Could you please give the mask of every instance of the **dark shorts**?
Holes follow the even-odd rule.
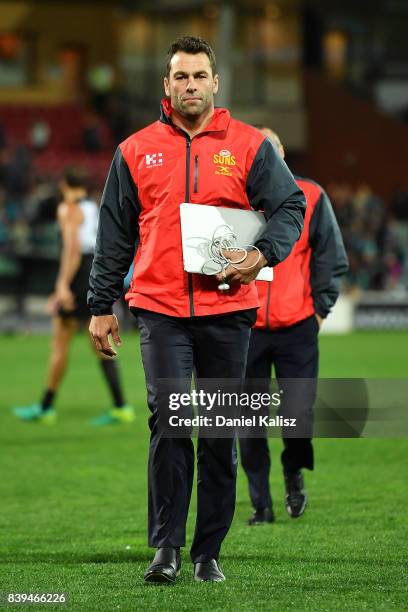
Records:
[[[89,277],[93,260],[93,254],[87,254],[82,256],[81,263],[79,268],[70,286],[71,289],[74,295],[75,303],[75,308],[72,310],[59,309],[58,315],[64,318],[74,318],[82,321],[86,321],[92,316],[87,305],[87,294],[89,287]]]

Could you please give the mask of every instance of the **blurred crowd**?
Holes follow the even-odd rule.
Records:
[[[403,292],[408,291],[408,192],[397,189],[390,201],[386,203],[372,191],[369,185],[363,183],[356,189],[345,183],[332,183],[326,187],[341,229],[349,260],[350,267],[345,282],[345,288],[350,291],[357,290],[379,290]]]
[[[369,185],[363,184],[356,189],[345,183],[333,183],[326,186],[342,231],[350,263],[350,269],[343,286],[347,291],[364,290],[408,291],[408,193],[396,190],[392,200],[386,203],[372,191]],[[38,174],[33,163],[33,154],[29,147],[19,146],[11,148],[5,143],[0,130],[0,281],[5,291],[7,280],[15,279],[18,274],[20,259],[31,257],[57,259],[59,252],[59,236],[55,215],[59,197],[58,190],[58,177]],[[102,185],[96,181],[92,197],[98,199]]]

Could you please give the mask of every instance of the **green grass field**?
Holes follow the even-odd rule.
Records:
[[[310,501],[306,514],[296,521],[289,518],[283,507],[283,485],[279,463],[280,441],[272,441],[274,467],[272,481],[277,522],[271,526],[247,527],[245,523],[250,513],[245,480],[240,471],[235,521],[222,549],[221,563],[228,580],[222,584],[195,584],[187,549],[184,553],[182,575],[174,587],[143,585],[142,575],[153,554],[146,544],[146,465],[148,438],[144,382],[137,335],[126,335],[120,352],[122,369],[129,401],[137,407],[137,423],[127,427],[92,429],[88,420],[109,405],[98,367],[83,335],[76,337],[72,350],[72,362],[58,399],[59,423],[53,428],[20,423],[10,415],[9,405],[36,402],[41,390],[49,341],[45,336],[0,337],[2,360],[0,430],[0,592],[68,592],[71,610],[363,610],[407,610],[406,574],[408,441],[404,439],[319,439],[315,444],[317,470],[305,474]],[[407,377],[408,333],[389,333],[321,337],[321,375],[331,377]],[[191,543],[195,505],[193,499],[188,532]],[[39,605],[30,609],[50,609]]]

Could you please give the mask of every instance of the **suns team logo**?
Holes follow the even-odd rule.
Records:
[[[236,165],[236,159],[234,155],[232,155],[230,151],[226,149],[224,149],[213,155],[213,163],[217,166],[215,174],[225,176],[232,176],[232,167]]]

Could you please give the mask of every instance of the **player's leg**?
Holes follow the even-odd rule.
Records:
[[[248,521],[249,526],[273,522],[274,518],[269,481],[271,462],[266,429],[257,430],[257,437],[250,436],[252,431],[248,431],[248,437],[240,437],[239,441],[242,466],[248,479],[249,493],[254,512]],[[250,393],[269,392],[272,362],[271,345],[271,334],[267,331],[252,329],[249,346],[246,373],[246,391]]]
[[[68,363],[68,359],[70,344],[72,338],[78,328],[78,321],[74,318],[68,318],[57,316],[53,320],[53,330],[52,347],[48,369],[46,386],[48,391],[55,394],[61,382],[66,370]]]
[[[57,391],[67,368],[70,343],[73,336],[78,328],[78,320],[72,317],[67,317],[57,316],[53,318],[51,349],[48,365],[48,369],[45,389],[40,402],[26,407],[18,407],[14,409],[14,414],[21,419],[30,421],[37,420],[50,424],[55,421],[55,412],[53,408]]]
[[[311,436],[313,425],[313,407],[315,399],[318,369],[318,325],[316,318],[312,316],[297,324],[275,333],[275,372],[286,397],[282,404],[282,416],[298,416],[298,426],[291,431],[288,427],[283,435],[284,449],[281,456],[285,480],[286,496],[286,508],[293,518],[300,516],[305,510],[307,500],[302,471],[302,467],[313,471],[314,463],[314,457]],[[285,383],[285,379],[293,380]],[[299,379],[298,383],[293,379]]]

